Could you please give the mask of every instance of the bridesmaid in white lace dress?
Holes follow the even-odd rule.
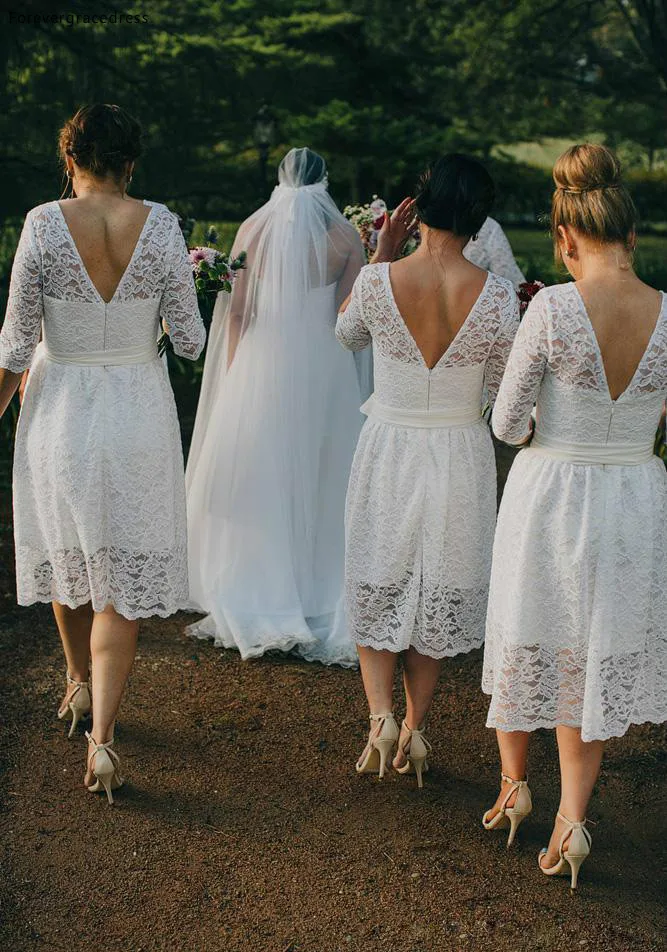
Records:
[[[574,146],[556,162],[552,223],[558,258],[561,254],[575,282],[542,290],[530,305],[516,340],[494,410],[493,425],[498,438],[518,444],[527,436],[535,400],[538,420],[530,446],[519,454],[510,473],[499,514],[489,604],[483,687],[492,696],[487,726],[496,727],[502,763],[502,789],[496,805],[485,816],[485,827],[511,824],[511,835],[532,806],[525,780],[530,731],[556,727],[561,769],[561,800],[552,838],[541,864],[542,872],[572,874],[572,886],[591,844],[584,818],[600,765],[605,739],[624,734],[632,724],[667,720],[667,627],[664,608],[667,571],[667,475],[663,463],[653,455],[653,442],[667,392],[667,304],[665,295],[642,283],[632,271],[635,219],[633,204],[622,183],[617,158],[601,145]]]
[[[463,251],[464,257],[481,268],[492,272],[511,281],[516,288],[526,280],[516,261],[509,241],[500,224],[493,218],[487,217],[474,240],[470,240]]]
[[[419,250],[406,259],[394,261],[404,234],[400,221],[413,213],[403,202],[393,223],[380,233],[377,262],[362,269],[346,310],[340,315],[336,334],[345,347],[362,348],[372,339],[375,370],[375,392],[363,409],[368,416],[359,441],[349,485],[346,514],[346,604],[349,624],[358,649],[371,720],[369,741],[356,770],[383,772],[387,755],[399,740],[394,766],[401,772],[416,771],[419,785],[429,747],[423,735],[423,722],[430,706],[442,659],[480,646],[483,641],[496,506],[495,458],[490,433],[481,413],[485,385],[493,403],[518,324],[518,300],[510,283],[467,262],[461,251],[486,218],[494,196],[494,184],[483,166],[466,156],[452,155],[440,159],[425,175],[415,204],[423,237]],[[392,713],[392,686],[398,653],[403,657],[407,712],[400,735]]]
[[[126,191],[141,146],[138,122],[116,106],[96,105],[82,109],[61,130],[61,147],[75,198],[39,206],[28,213],[13,266],[8,309],[0,336],[0,413],[4,412],[26,368],[31,367],[17,430],[14,464],[14,500],[18,603],[52,602],[66,657],[68,686],[58,717],[72,716],[72,734],[78,720],[90,711],[89,661],[92,657],[93,722],[86,785],[94,792],[104,789],[112,803],[112,789],[120,784],[118,756],[112,748],[115,717],[134,658],[139,618],[173,613],[188,600],[184,475],[178,421],[166,367],[156,354],[160,320],[168,325],[176,353],[195,360],[205,337],[184,242],[175,216],[165,206],[128,198]]]

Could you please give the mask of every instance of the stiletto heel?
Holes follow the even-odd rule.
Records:
[[[509,826],[509,833],[507,843],[507,849],[513,845],[518,828],[523,821],[532,811],[532,799],[527,780],[516,780],[503,774],[500,782],[510,783],[511,787],[504,796],[499,810],[493,817],[489,818],[490,810],[486,811],[482,819],[483,827],[487,830],[506,828]],[[507,806],[508,802],[516,792],[516,800],[512,807]]]
[[[407,758],[407,762],[404,766],[395,768],[398,773],[403,774],[416,773],[418,788],[423,788],[422,774],[427,772],[429,768],[427,761],[428,752],[432,751],[432,746],[425,736],[423,728],[411,730],[404,720],[401,729],[408,733],[407,744],[401,746],[399,742],[399,751]]]
[[[377,722],[380,726],[376,734],[372,736],[372,727],[367,746],[356,766],[357,773],[378,773],[378,778],[383,779],[386,767],[387,760],[398,738],[399,732],[393,713],[389,712],[385,714],[370,714],[370,723]]]
[[[89,754],[88,761],[95,757],[95,763],[92,769],[97,781],[86,789],[93,794],[104,790],[110,805],[114,803],[112,791],[121,787],[124,782],[120,775],[120,759],[112,747],[114,742],[113,738],[109,742],[99,745],[87,731],[86,736],[89,743],[93,748]]]
[[[72,737],[80,720],[88,716],[91,710],[91,700],[88,682],[78,682],[72,678],[67,674],[67,684],[76,686],[64,709],[60,710],[57,715],[60,720],[64,719],[71,712],[72,721],[68,735],[68,739]]]
[[[571,890],[577,889],[579,870],[584,861],[590,853],[592,838],[586,827],[587,820],[579,821],[571,821],[559,812],[556,817],[568,825],[561,837],[559,845],[559,861],[555,866],[548,868],[543,867],[541,860],[547,852],[547,848],[543,848],[538,855],[538,864],[542,872],[548,876],[564,876],[571,875]],[[564,850],[564,845],[569,836],[568,848]]]

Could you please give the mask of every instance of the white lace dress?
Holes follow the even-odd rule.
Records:
[[[474,264],[481,268],[492,272],[511,281],[515,287],[524,282],[525,278],[515,259],[509,242],[501,226],[495,219],[488,217],[480,229],[476,240],[470,240],[463,250],[464,256]]]
[[[366,266],[357,280],[349,307],[338,319],[337,337],[347,348],[363,348],[372,338],[375,373],[375,393],[363,408],[367,415],[354,460],[346,506],[346,607],[351,633],[359,645],[399,652],[412,646],[422,654],[441,659],[480,646],[483,641],[492,545],[496,513],[496,478],[494,452],[489,428],[480,415],[485,385],[493,402],[518,324],[518,301],[510,283],[489,273],[482,293],[453,342],[434,368],[429,370],[394,301],[387,264]]]
[[[522,323],[495,406],[492,424],[499,439],[519,443],[527,434],[529,416],[537,400],[537,428],[531,446],[519,452],[505,487],[496,533],[482,687],[492,696],[487,726],[510,731],[565,725],[581,727],[583,741],[622,735],[632,723],[667,720],[667,623],[665,619],[665,587],[667,580],[667,473],[663,463],[652,454],[655,433],[667,391],[667,297],[650,343],[627,390],[615,401],[611,399],[597,340],[575,283],[545,289],[534,298]]]
[[[185,246],[176,217],[164,206],[152,203],[134,254],[110,302],[105,303],[90,280],[57,201],[34,208],[26,219],[13,267],[8,308],[0,336],[0,366],[16,373],[31,368],[17,430],[14,463],[14,507],[18,600],[21,605],[56,600],[73,608],[90,601],[97,612],[110,603],[126,618],[171,614],[188,601],[184,478],[180,434],[173,395],[164,362],[158,358],[156,344],[160,318],[168,324],[176,353],[194,360],[201,351],[205,338]]]

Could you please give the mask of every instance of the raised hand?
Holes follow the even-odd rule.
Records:
[[[386,213],[383,225],[378,234],[377,249],[371,260],[375,263],[392,261],[399,257],[405,243],[415,231],[418,224],[415,214],[415,204],[414,199],[407,197],[399,204],[392,214]]]

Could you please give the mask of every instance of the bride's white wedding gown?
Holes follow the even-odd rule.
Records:
[[[341,350],[335,339],[336,310],[347,295],[364,260],[357,233],[341,218],[323,185],[300,187],[278,186],[271,201],[242,226],[234,250],[248,250],[248,268],[238,279],[232,294],[218,297],[187,474],[191,599],[208,616],[188,630],[197,637],[212,637],[218,647],[237,648],[245,659],[273,649],[298,651],[305,659],[347,665],[356,665],[356,650],[346,628],[342,600],[344,563],[344,506],[349,471],[363,419],[359,411],[362,396],[352,355]]]

